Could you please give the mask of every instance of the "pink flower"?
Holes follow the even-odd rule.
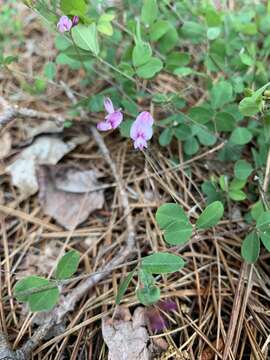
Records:
[[[148,321],[148,323],[151,329],[154,333],[156,333],[160,332],[167,327],[168,327],[168,323],[166,320],[159,311],[158,309],[152,306],[146,310],[146,317]]]
[[[72,23],[73,28],[74,26],[78,25],[79,21],[79,17],[77,16],[73,16]]]
[[[167,300],[160,300],[158,303],[159,308],[164,311],[166,312],[171,311],[177,310],[177,305],[174,300],[169,299],[165,299]]]
[[[140,113],[134,122],[131,127],[130,135],[131,137],[134,141],[134,148],[142,150],[147,147],[147,141],[151,139],[153,132],[152,126],[154,122],[154,120],[150,113],[145,111],[145,112]]]
[[[155,333],[159,332],[163,330],[169,326],[169,323],[165,316],[160,310],[162,310],[166,313],[171,312],[177,310],[177,305],[174,301],[170,299],[165,299],[167,300],[160,300],[156,305],[158,306],[150,306],[146,311],[146,317],[148,321],[150,327],[153,332]]]
[[[97,126],[98,130],[103,131],[111,130],[112,129],[116,129],[121,123],[123,119],[123,115],[121,111],[121,109],[115,110],[112,102],[110,98],[105,98],[104,102],[104,106],[108,114],[106,115],[105,120],[98,123]]]
[[[73,25],[72,20],[71,20],[66,16],[61,16],[57,25],[57,28],[61,33],[70,31]]]

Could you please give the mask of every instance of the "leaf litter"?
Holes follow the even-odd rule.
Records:
[[[34,140],[33,143],[20,152],[17,158],[13,163],[6,167],[6,171],[11,175],[13,185],[17,187],[20,191],[20,194],[25,198],[29,197],[37,192],[39,188],[36,173],[36,167],[39,165],[54,165],[67,154],[71,151],[76,148],[76,146],[86,142],[88,138],[87,136],[81,136],[75,137],[65,143],[61,138],[54,135],[52,136],[42,135]]]
[[[45,214],[49,215],[65,228],[70,230],[85,221],[92,212],[103,207],[104,201],[104,193],[101,184],[98,180],[98,173],[94,170],[82,170],[76,166],[67,164],[63,165],[49,166],[45,165],[39,166],[37,173],[40,190],[39,193],[39,201]]]
[[[151,357],[151,353],[148,348],[149,336],[145,326],[144,308],[140,307],[137,307],[132,317],[129,310],[123,307],[119,307],[115,319],[104,318],[102,322],[102,332],[104,340],[109,349],[108,360],[149,360]]]

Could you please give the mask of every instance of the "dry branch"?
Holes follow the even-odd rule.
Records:
[[[1,95],[0,98],[0,129],[7,124],[17,116],[19,117],[26,118],[50,119],[56,120],[57,124],[62,124],[65,120],[65,119],[62,115],[56,114],[52,114],[22,107],[20,107],[16,105],[10,105]]]

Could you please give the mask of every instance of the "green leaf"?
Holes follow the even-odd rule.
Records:
[[[79,48],[89,51],[93,52],[96,56],[99,54],[99,45],[98,41],[96,24],[92,24],[87,26],[82,24],[78,24],[78,25],[72,28],[72,36],[75,43]]]
[[[241,101],[239,105],[239,109],[242,114],[246,116],[252,116],[257,114],[258,112],[262,110],[263,104],[263,100],[262,95],[267,88],[270,84],[270,82],[269,82],[260,88],[250,96],[246,97]]]
[[[121,136],[126,138],[130,138],[130,133],[131,127],[134,121],[132,120],[126,120],[122,122],[120,126],[120,130]]]
[[[191,135],[192,134],[191,129],[191,127],[185,124],[182,124],[174,128],[174,132],[175,136],[178,140],[184,140],[188,139]]]
[[[170,52],[167,57],[166,60],[166,69],[169,71],[173,71],[177,68],[187,66],[190,61],[190,55],[187,53],[174,52]]]
[[[207,38],[210,40],[215,40],[219,36],[221,32],[221,28],[217,27],[210,27],[209,29],[208,27],[207,34]]]
[[[141,18],[142,22],[146,24],[146,25],[150,25],[157,19],[158,15],[158,10],[157,1],[155,0],[144,0],[144,1],[141,14]]]
[[[114,18],[115,16],[112,14],[106,14],[106,13],[101,15],[98,21],[97,28],[98,31],[106,35],[111,36],[113,35],[113,28],[111,22]]]
[[[251,215],[254,220],[258,220],[262,213],[264,213],[264,208],[263,204],[261,200],[258,201],[254,204],[251,206]]]
[[[166,227],[165,231],[164,236],[166,242],[172,245],[178,245],[186,243],[188,241],[192,234],[193,229],[191,224],[184,222],[179,221],[172,223]]]
[[[224,208],[222,203],[219,201],[215,201],[206,207],[206,208],[202,213],[198,219],[196,223],[196,227],[199,229],[205,229],[216,225],[222,217],[224,212]]]
[[[254,231],[247,235],[242,244],[241,250],[241,254],[244,260],[248,263],[255,263],[259,255],[260,249],[260,244],[259,239],[255,231]]]
[[[137,297],[139,302],[144,305],[147,306],[152,305],[159,301],[160,297],[160,289],[157,287],[153,286],[149,288],[139,288],[136,292]]]
[[[189,224],[188,219],[183,209],[180,205],[173,203],[166,203],[168,204],[161,205],[158,209],[156,213],[156,220],[158,224],[161,229],[164,229],[173,223],[178,222],[184,222],[185,224]]]
[[[132,55],[133,66],[138,67],[145,64],[150,60],[152,55],[152,51],[151,47],[149,43],[139,42],[134,46],[133,50]]]
[[[199,124],[205,124],[211,121],[213,117],[213,113],[214,114],[212,110],[206,109],[204,107],[196,106],[198,107],[194,107],[189,110],[188,115],[193,121]]]
[[[165,35],[166,33],[170,28],[170,24],[168,21],[162,20],[158,20],[151,26],[150,31],[150,40],[153,41],[158,41],[161,37]]]
[[[58,301],[59,297],[59,291],[56,285],[51,281],[47,279],[41,277],[35,276],[30,276],[25,278],[24,278],[17,282],[14,289],[14,294],[18,301],[28,302],[30,307],[31,311],[48,311],[52,309]]]
[[[142,261],[142,269],[143,269],[148,272],[154,274],[159,274],[172,273],[178,271],[182,268],[183,268],[185,263],[183,259],[180,257],[176,255],[170,253],[162,252],[163,253],[159,252],[143,258]]]
[[[200,43],[204,39],[206,34],[206,30],[204,26],[201,24],[197,22],[191,21],[185,21],[180,31],[180,36],[186,38],[190,39],[192,43]]]
[[[239,160],[235,163],[234,168],[234,173],[235,177],[241,180],[245,180],[249,177],[253,170],[252,166],[245,160]]]
[[[73,15],[84,16],[86,12],[87,8],[87,6],[84,0],[61,0],[60,5],[61,11],[66,15]]]
[[[163,65],[162,61],[158,58],[154,57],[152,57],[147,63],[139,67],[138,67],[136,71],[138,76],[145,79],[149,79],[153,77],[156,73],[160,72],[163,66]]]
[[[214,109],[216,109],[220,108],[233,100],[233,92],[232,85],[227,81],[221,81],[219,82],[213,86],[210,92],[210,98],[211,104]]]
[[[183,76],[187,76],[193,73],[193,69],[189,67],[180,67],[175,69],[174,69],[173,73],[176,75]]]
[[[246,65],[248,66],[252,66],[254,64],[254,60],[249,55],[245,53],[241,53],[240,56],[241,62]]]
[[[215,185],[215,184],[210,181],[205,181],[202,185],[202,189],[203,193],[207,195],[207,205],[210,204],[215,201],[219,201],[222,200],[222,195],[218,190]]]
[[[172,128],[167,128],[163,130],[159,137],[159,142],[161,146],[165,146],[169,145],[171,141],[173,136],[173,132]]]
[[[246,199],[247,197],[245,193],[242,190],[232,189],[230,190],[229,190],[228,194],[231,199],[235,201],[242,201]]]
[[[125,278],[121,283],[118,289],[118,290],[115,301],[116,304],[119,305],[130,283],[132,279],[135,274],[136,270],[136,267],[134,270],[129,273],[128,274]]]
[[[52,310],[54,306],[58,303],[60,294],[58,288],[56,287],[49,290],[40,291],[39,293],[32,294],[29,298],[29,306],[31,311],[33,312],[37,312],[48,311]]]
[[[55,78],[56,74],[56,68],[55,63],[51,62],[49,62],[45,65],[44,69],[44,73],[47,79],[48,78],[49,80],[53,80]]]
[[[191,137],[185,141],[184,146],[184,150],[185,154],[190,155],[194,155],[199,150],[199,146],[198,142],[195,137]]]
[[[217,131],[228,132],[234,131],[236,120],[233,116],[233,115],[227,112],[219,112],[218,114],[217,112],[215,119],[216,127]]]
[[[118,69],[125,74],[131,77],[133,76],[135,72],[133,68],[130,64],[123,62],[119,64]]]
[[[259,235],[262,242],[265,248],[269,251],[270,251],[270,231],[265,231],[267,232],[262,233]]]
[[[232,133],[230,137],[230,141],[232,144],[239,145],[244,145],[250,142],[252,138],[252,133],[247,129],[243,127],[237,127]]]
[[[231,182],[229,186],[229,189],[232,190],[239,190],[243,188],[246,184],[246,180],[242,180],[235,178],[231,181]]]
[[[73,250],[72,250],[68,252],[60,259],[60,260],[57,265],[57,266],[55,274],[56,279],[61,280],[70,278],[77,270],[79,263],[80,259],[80,255],[77,251]]]
[[[261,109],[261,101],[257,101],[259,100],[252,98],[254,97],[247,97],[243,99],[242,99],[240,103],[239,104],[239,111],[245,116],[253,116],[257,114]]]
[[[200,130],[197,134],[197,136],[201,144],[207,146],[211,146],[215,144],[217,140],[216,136],[213,134],[208,130],[208,131],[204,129],[200,128]]]
[[[154,286],[155,280],[153,276],[153,275],[146,271],[142,269],[139,269],[138,276],[141,283],[142,283],[144,288],[146,287],[149,288],[153,286]]]
[[[171,26],[168,32],[160,39],[159,44],[159,48],[161,53],[167,53],[171,51],[177,44],[179,39],[177,29],[176,31],[175,27]]]
[[[269,231],[270,229],[270,211],[264,211],[259,217],[256,222],[256,226],[257,228],[260,232]]]

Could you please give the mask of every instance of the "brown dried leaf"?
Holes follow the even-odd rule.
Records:
[[[46,164],[49,165],[55,164],[65,155],[75,148],[79,144],[84,143],[87,139],[87,137],[79,137],[71,139],[68,143],[55,136],[41,136],[34,141],[31,145],[24,149],[13,163],[5,169],[11,174],[13,186],[14,185],[19,188],[21,194],[25,197],[31,196],[37,192],[39,187],[36,176],[36,165]]]
[[[202,352],[200,359],[201,360],[210,360],[214,359],[215,355],[215,351],[209,346]],[[217,346],[217,351],[221,351],[224,347],[224,343],[222,339],[219,339],[218,348]],[[213,341],[212,344],[215,348],[216,346],[216,341]]]
[[[148,348],[147,349],[147,344],[149,340],[149,336],[145,327],[139,324],[143,322],[142,318],[142,314],[143,310],[140,307],[135,310],[133,317],[131,321],[119,320],[103,319],[102,326],[102,332],[104,340],[108,347],[109,351],[108,360],[148,360],[152,357]]]
[[[39,195],[39,199],[44,212],[46,214],[52,217],[65,228],[69,230],[74,228],[88,218],[89,214],[98,209],[103,208],[104,200],[103,190],[98,190],[100,186],[97,180],[97,177],[94,170],[82,171],[77,167],[66,165],[59,165],[57,166],[40,166],[37,171],[40,190]],[[59,180],[63,178],[63,183]],[[71,193],[70,189],[74,190]],[[79,178],[78,182],[75,181]]]

